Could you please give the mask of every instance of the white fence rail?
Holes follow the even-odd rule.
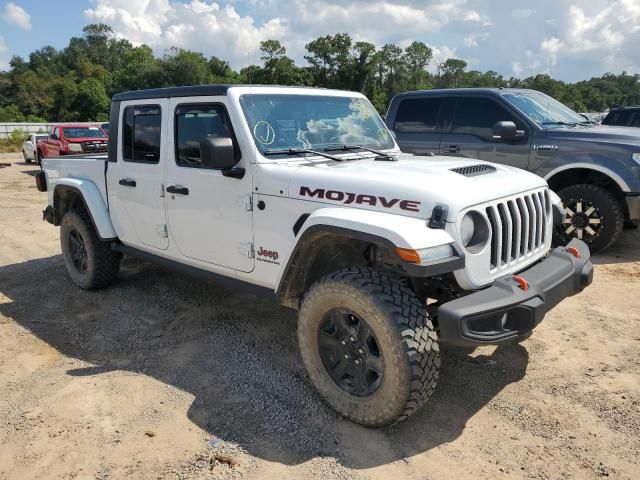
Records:
[[[0,139],[5,139],[9,138],[14,130],[18,130],[24,132],[25,134],[40,133],[48,133],[51,127],[61,124],[59,123],[33,123],[27,122],[23,123],[13,122],[0,122]],[[79,124],[91,126],[102,124],[99,122],[76,122]]]

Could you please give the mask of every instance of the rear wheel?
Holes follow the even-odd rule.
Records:
[[[60,233],[62,250],[66,267],[74,282],[79,287],[83,289],[97,289],[107,287],[117,279],[121,257],[119,253],[112,251],[108,243],[100,241],[86,212],[82,211],[68,211],[63,218]]]
[[[440,356],[436,333],[423,305],[402,280],[376,270],[356,268],[327,275],[313,285],[305,295],[299,315],[298,337],[301,355],[312,382],[327,403],[341,414],[353,421],[368,426],[385,426],[405,419],[426,402],[436,386],[440,364]]]
[[[555,243],[560,244],[567,244],[573,237],[584,241],[590,248],[592,252],[598,252],[607,248],[617,240],[623,228],[624,222],[624,215],[622,206],[618,199],[609,191],[599,186],[586,184],[579,184],[562,189],[558,193],[562,200],[565,208],[565,216],[561,225],[555,229]]]

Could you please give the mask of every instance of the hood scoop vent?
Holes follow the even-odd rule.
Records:
[[[462,175],[468,177],[472,177],[492,173],[496,171],[496,167],[486,164],[480,164],[474,165],[454,168],[449,171],[451,171]]]

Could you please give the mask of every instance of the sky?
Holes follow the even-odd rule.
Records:
[[[415,40],[423,41],[435,51],[432,66],[451,56],[468,61],[470,69],[496,71],[506,77],[522,77],[549,72],[555,78],[567,81],[577,81],[610,72],[640,73],[640,0],[539,0],[534,2],[501,0],[348,0],[67,0],[55,2],[44,0],[0,0],[0,69],[6,69],[12,55],[27,57],[30,52],[46,45],[63,48],[72,36],[80,36],[83,26],[89,23],[107,23],[118,34],[135,44],[146,43],[160,56],[171,46],[183,47],[228,60],[236,70],[259,61],[259,44],[261,40],[278,39],[286,46],[288,55],[304,66],[304,45],[315,37],[346,32],[356,41],[369,41],[380,47],[388,42],[405,46]]]

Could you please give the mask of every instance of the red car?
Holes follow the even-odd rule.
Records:
[[[108,144],[108,136],[106,132],[98,126],[94,126],[83,124],[60,124],[51,128],[51,130],[47,138],[38,142],[37,148],[38,156],[38,162],[40,165],[43,158],[54,157],[62,155],[79,154],[107,153]]]

